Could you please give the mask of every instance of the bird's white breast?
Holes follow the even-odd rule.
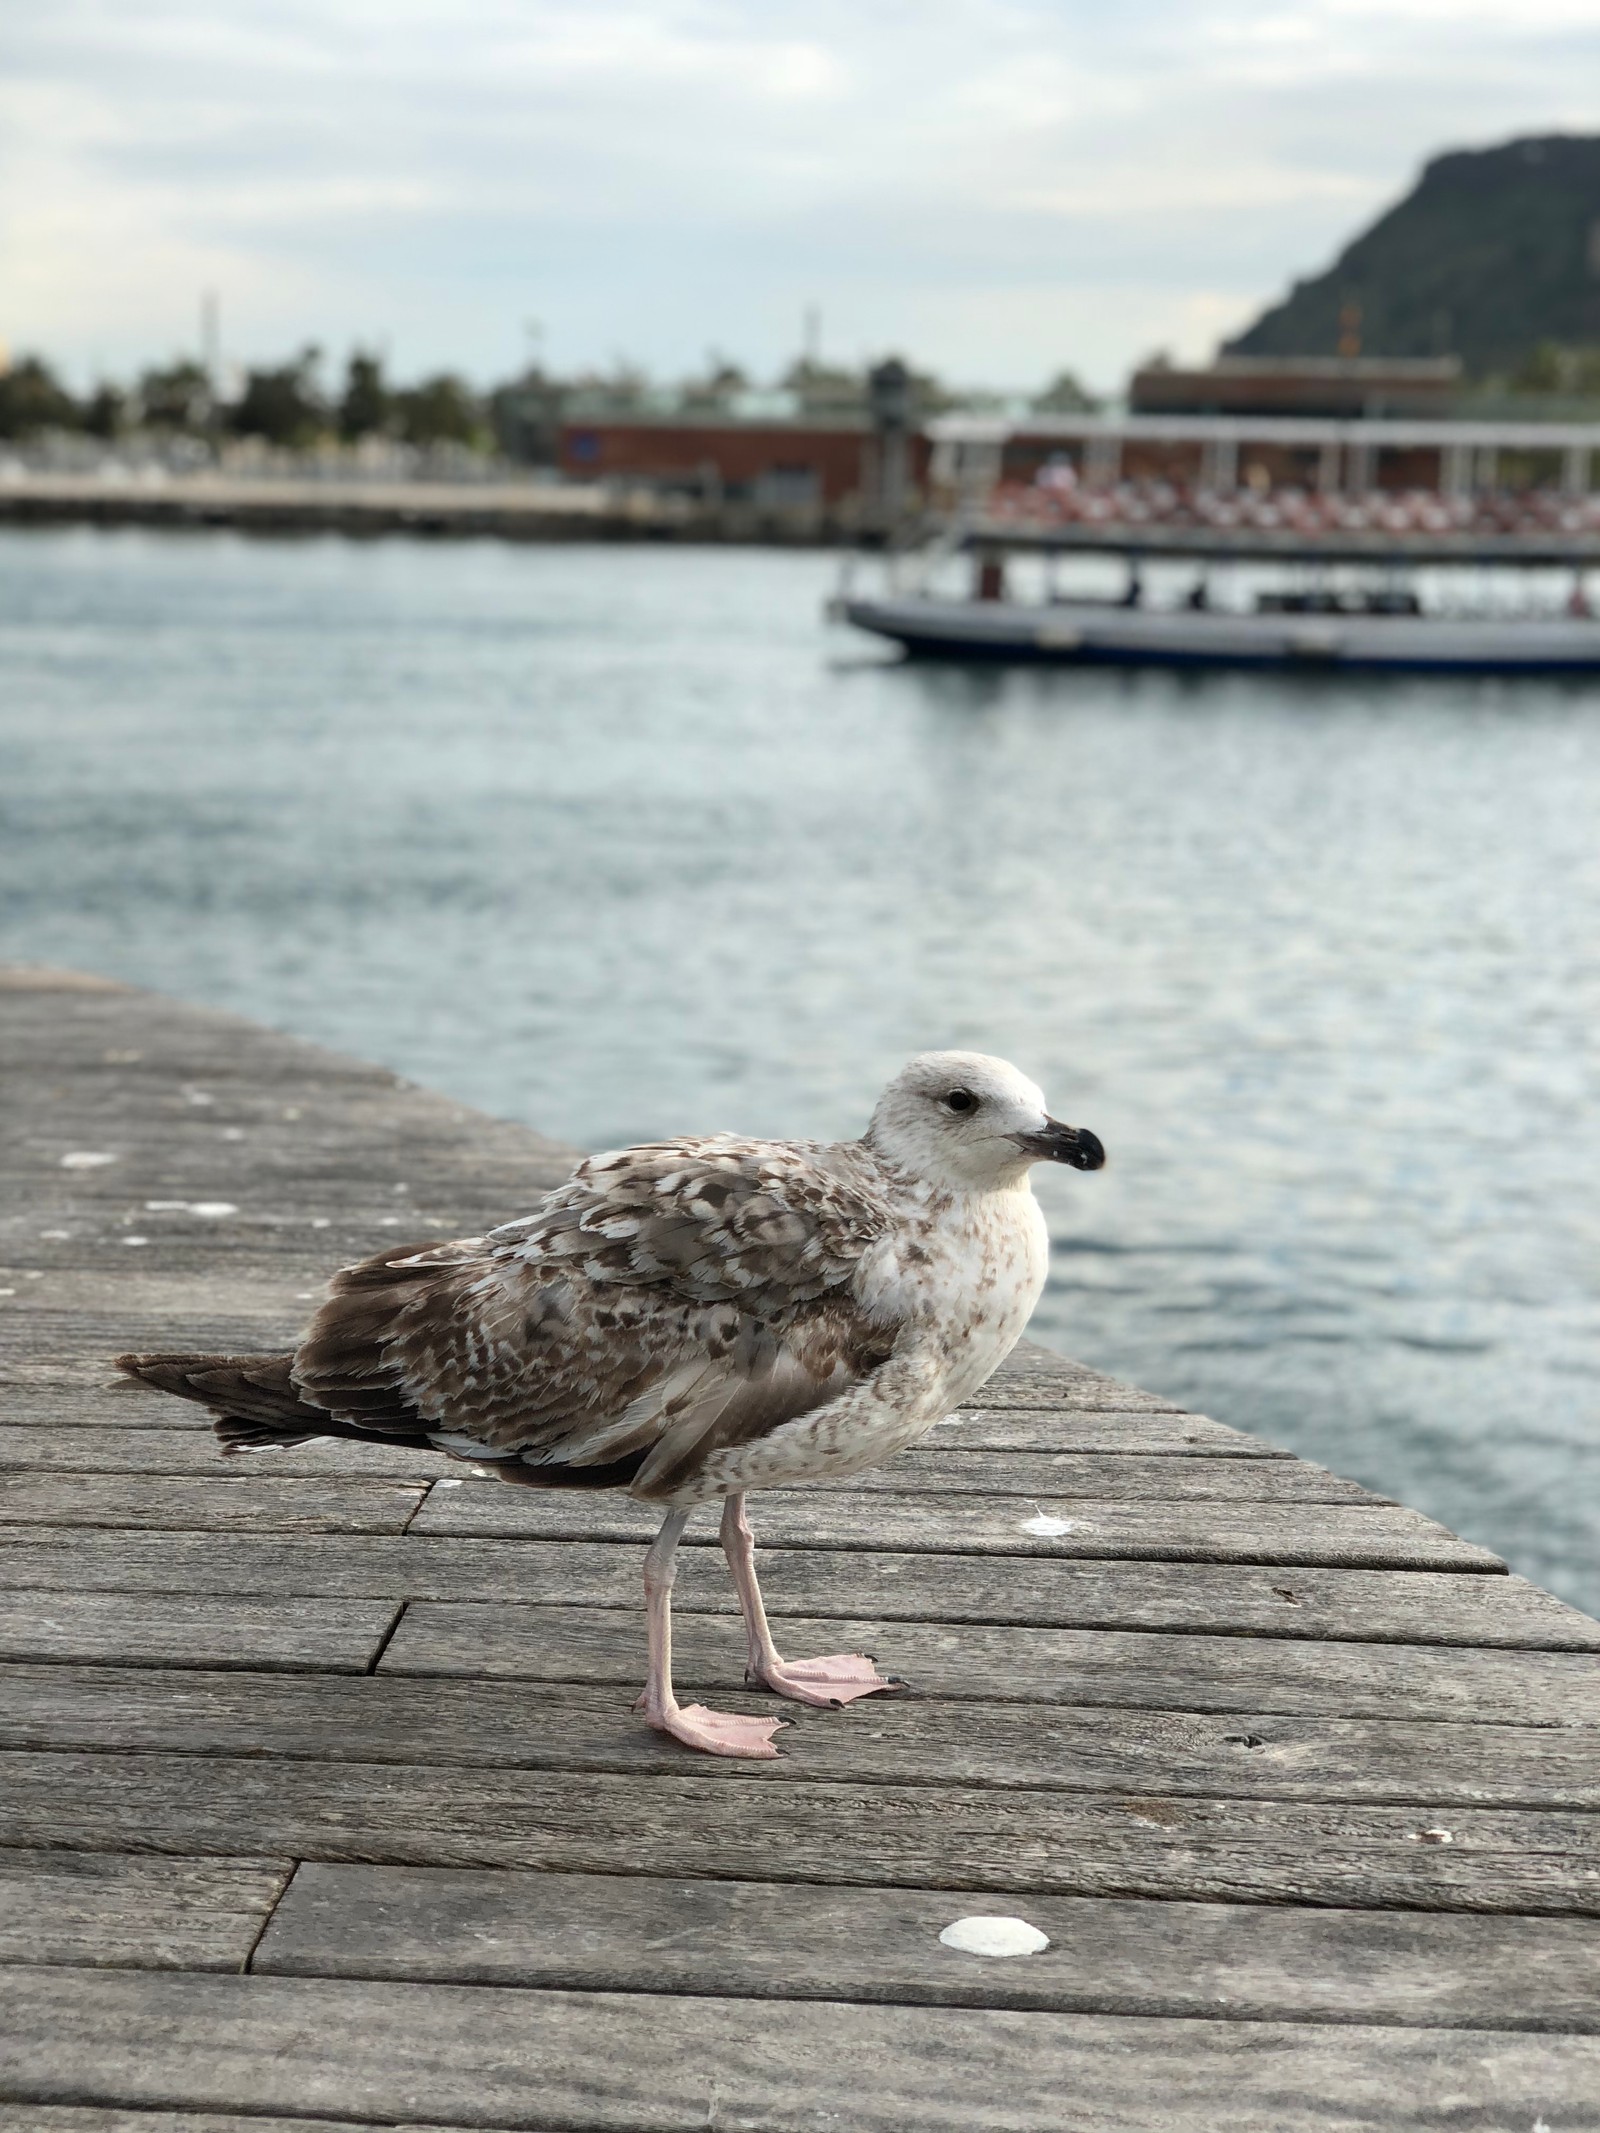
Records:
[[[862,1262],[852,1293],[868,1317],[899,1329],[895,1357],[854,1389],[753,1441],[712,1454],[699,1475],[670,1499],[685,1504],[751,1488],[845,1476],[879,1464],[913,1442],[981,1386],[1020,1336],[1044,1283],[1049,1239],[1041,1210],[1026,1186],[987,1194],[908,1193],[889,1231]]]
[[[943,1365],[939,1412],[948,1412],[980,1387],[1019,1339],[1044,1285],[1048,1261],[1048,1230],[1041,1210],[1026,1182],[1006,1191],[936,1197],[908,1214],[894,1241],[864,1273],[862,1300],[873,1310],[915,1323],[940,1352]]]

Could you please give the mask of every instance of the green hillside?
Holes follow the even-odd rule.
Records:
[[[1358,305],[1361,353],[1421,357],[1455,352],[1475,378],[1510,373],[1546,343],[1572,348],[1600,345],[1600,138],[1557,135],[1516,141],[1490,150],[1449,152],[1429,162],[1413,190],[1348,247],[1326,273],[1295,284],[1289,295],[1225,348],[1225,353],[1251,355],[1332,355],[1340,352],[1341,326]]]

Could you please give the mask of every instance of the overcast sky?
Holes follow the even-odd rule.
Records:
[[[194,348],[202,289],[219,291],[226,353],[264,361],[315,337],[339,360],[353,341],[385,346],[401,372],[447,364],[486,381],[521,363],[534,319],[558,369],[631,358],[667,375],[696,368],[711,345],[772,373],[797,350],[805,306],[820,306],[824,352],[848,360],[896,347],[958,379],[1027,385],[1066,364],[1104,387],[1155,346],[1201,356],[1298,274],[1316,270],[1439,149],[1535,131],[1600,130],[1600,7],[1595,0],[1119,0],[417,0],[55,0],[7,7],[0,33],[0,341],[58,357],[77,381]]]

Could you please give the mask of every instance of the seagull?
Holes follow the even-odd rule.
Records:
[[[127,1354],[115,1360],[131,1379],[209,1406],[225,1454],[331,1437],[435,1449],[526,1486],[620,1490],[665,1512],[644,1564],[649,1672],[638,1705],[651,1727],[716,1756],[770,1759],[781,1721],[679,1705],[671,1681],[671,1596],[678,1543],[696,1506],[722,1501],[721,1539],[748,1631],[748,1680],[804,1704],[834,1706],[898,1686],[861,1653],[787,1661],[778,1652],[762,1601],[745,1498],[750,1490],[846,1477],[886,1461],[971,1397],[1014,1347],[1045,1284],[1049,1235],[1028,1174],[1041,1161],[1097,1171],[1106,1158],[1097,1137],[1051,1118],[1039,1088],[1005,1060],[958,1050],[918,1055],[888,1084],[860,1140],[827,1144],[720,1136],[679,1138],[590,1156],[529,1215],[474,1238],[395,1248],[337,1272],[301,1346],[281,1355]]]

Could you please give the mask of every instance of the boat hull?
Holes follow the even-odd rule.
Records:
[[[1241,614],[1206,610],[1129,608],[1108,603],[1029,606],[1005,602],[853,597],[840,602],[834,612],[856,626],[899,643],[912,655],[970,660],[1240,667],[1304,670],[1600,674],[1600,620],[1583,617],[1512,619],[1402,615]]]

